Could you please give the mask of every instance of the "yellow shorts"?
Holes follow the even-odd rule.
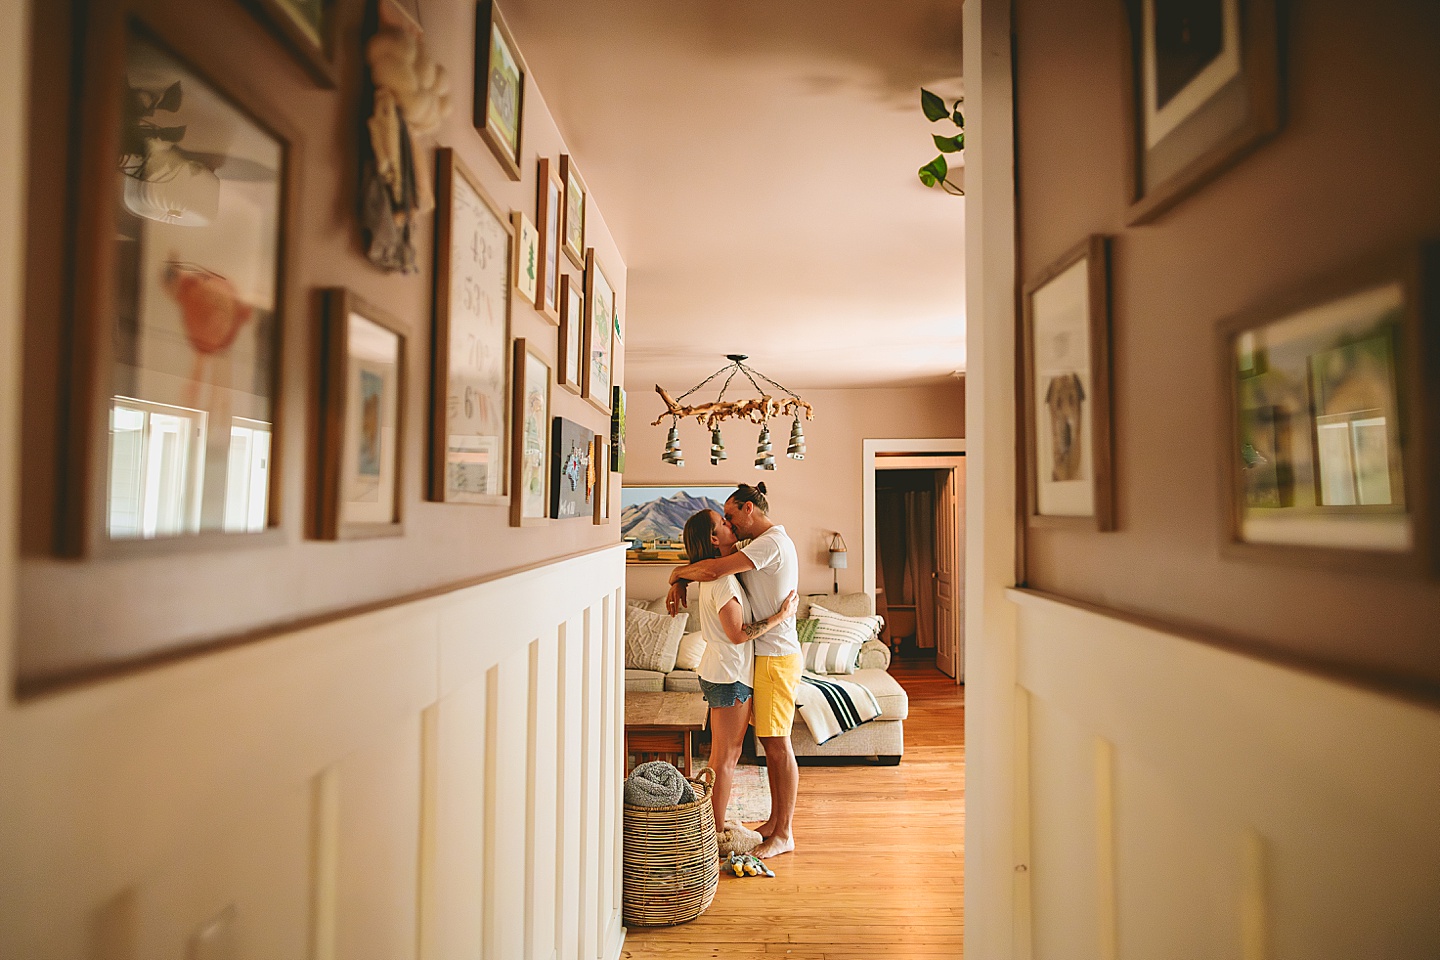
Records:
[[[782,737],[790,735],[796,708],[795,698],[803,667],[803,655],[798,653],[786,656],[755,656],[754,661],[753,723],[756,737]]]

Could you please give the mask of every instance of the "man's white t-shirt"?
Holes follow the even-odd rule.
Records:
[[[790,593],[798,589],[798,559],[794,545],[782,526],[776,524],[740,549],[754,564],[755,570],[742,572],[739,576],[750,604],[751,614],[755,620],[762,620],[776,613]],[[755,656],[786,656],[800,653],[795,618],[791,616],[771,630],[755,640]]]
[[[739,600],[741,608],[741,623],[749,622],[746,600],[734,575],[728,575],[713,581],[698,583],[698,613],[702,635],[706,643],[698,671],[701,678],[712,683],[730,683],[738,681],[753,687],[753,641],[738,644],[731,642],[719,618],[719,611],[732,599]]]

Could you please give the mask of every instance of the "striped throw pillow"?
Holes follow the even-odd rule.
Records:
[[[804,670],[817,675],[849,674],[854,672],[859,655],[861,644],[857,642],[820,640],[803,644]]]
[[[816,641],[847,641],[862,643],[878,636],[884,622],[883,618],[877,615],[856,617],[845,616],[812,604],[810,614],[818,620],[814,636]]]

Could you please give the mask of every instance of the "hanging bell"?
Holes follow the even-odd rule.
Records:
[[[683,452],[681,448],[678,430],[678,421],[672,423],[667,436],[665,450],[662,456],[662,461],[679,467],[684,465]]]
[[[710,461],[712,465],[717,465],[723,460],[727,458],[721,435],[720,428],[717,426],[712,428],[712,432],[710,456]]]
[[[788,445],[786,456],[796,460],[803,460],[805,456],[805,441],[798,415],[793,423]]]
[[[776,470],[768,424],[764,424],[758,440],[755,464],[755,469]]]

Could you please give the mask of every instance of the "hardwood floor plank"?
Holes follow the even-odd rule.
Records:
[[[905,757],[896,768],[866,765],[802,766],[795,824],[797,851],[771,860],[776,879],[723,877],[713,906],[697,920],[674,927],[629,930],[622,956],[628,960],[701,960],[779,958],[794,960],[936,960],[963,955],[964,744],[964,690],[929,664],[895,662],[890,671],[910,695]]]

